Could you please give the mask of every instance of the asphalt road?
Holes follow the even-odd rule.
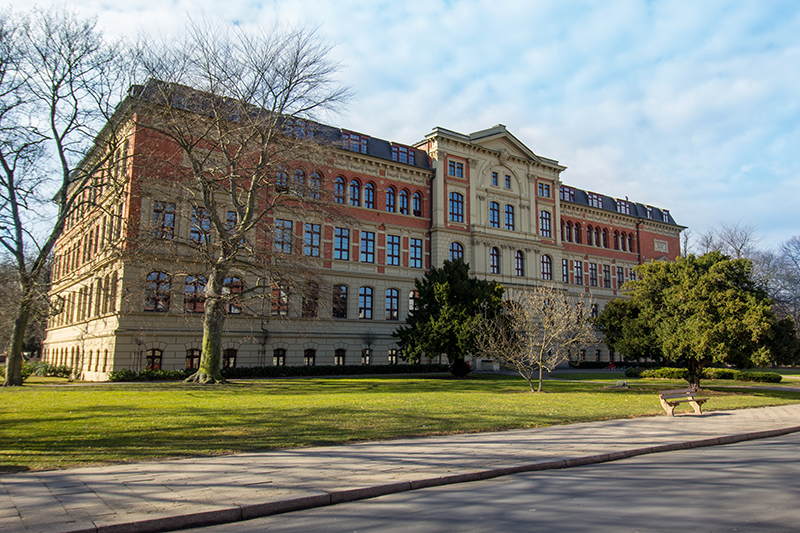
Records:
[[[490,480],[401,493],[373,499],[194,530],[198,532],[389,532],[585,532],[800,532],[800,433],[730,445],[648,455],[616,462],[560,470],[514,475]]]

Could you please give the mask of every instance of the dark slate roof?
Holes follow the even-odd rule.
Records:
[[[638,217],[644,219],[648,219],[669,224],[678,226],[671,213],[666,210],[651,206],[652,212],[652,217],[648,217],[647,205],[627,200],[630,205],[630,216]],[[575,191],[574,202],[562,199],[561,201],[591,207],[589,203],[589,192],[575,187],[567,186]],[[592,192],[601,197],[602,203],[601,210],[617,213],[617,199],[612,197]],[[665,221],[664,215],[665,211],[667,214]]]

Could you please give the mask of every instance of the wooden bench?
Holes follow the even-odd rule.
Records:
[[[659,391],[659,398],[662,406],[665,410],[668,416],[674,416],[674,410],[677,405],[681,403],[688,402],[693,408],[696,415],[702,414],[701,408],[702,404],[708,400],[708,398],[696,398],[697,390],[693,388],[686,389],[670,390]]]

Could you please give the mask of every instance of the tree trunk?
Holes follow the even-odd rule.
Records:
[[[225,274],[216,273],[209,280],[207,285],[204,317],[203,322],[203,336],[201,358],[197,372],[188,377],[185,381],[205,384],[226,383],[220,372],[221,364],[222,336],[225,314],[223,302],[220,296]]]
[[[542,392],[543,390],[543,369],[542,365],[539,365],[538,372],[538,388],[537,392]]]
[[[696,359],[689,358],[687,362],[687,366],[688,374],[687,379],[691,388],[699,389],[700,381],[700,377],[702,369],[699,363]]]
[[[4,384],[5,387],[14,386],[21,386],[23,382],[22,376],[23,346],[30,314],[30,303],[29,299],[23,296],[18,309],[17,314],[12,331],[6,365],[6,374]]]

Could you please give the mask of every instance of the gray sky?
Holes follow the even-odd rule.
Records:
[[[468,133],[502,123],[529,148],[568,167],[561,177],[568,185],[669,209],[676,220],[698,234],[721,222],[754,224],[765,248],[773,248],[800,232],[800,3],[794,1],[579,1],[429,0],[425,2],[340,0],[198,1],[131,0],[113,3],[94,0],[65,2],[84,16],[98,16],[98,27],[109,35],[135,36],[141,32],[174,30],[203,14],[222,23],[271,25],[275,20],[319,26],[320,34],[336,44],[333,55],[342,62],[341,80],[352,88],[356,96],[341,115],[328,123],[410,145],[437,126]],[[19,11],[28,8],[26,0],[6,0],[3,4]]]

